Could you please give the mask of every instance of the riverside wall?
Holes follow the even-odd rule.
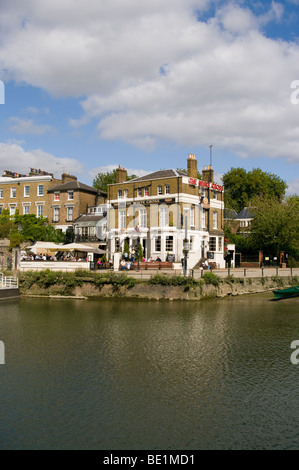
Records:
[[[55,298],[61,298],[70,297],[78,299],[113,298],[149,300],[154,301],[166,300],[171,301],[178,300],[195,301],[212,298],[223,298],[229,296],[234,296],[271,292],[276,289],[290,287],[296,283],[294,278],[290,277],[283,277],[281,278],[262,278],[238,279],[224,280],[217,286],[210,284],[203,284],[192,286],[187,285],[183,286],[161,285],[157,284],[153,285],[147,282],[138,282],[133,287],[123,286],[116,287],[110,284],[106,284],[100,287],[95,285],[90,282],[83,282],[81,286],[75,286],[71,292],[65,289],[65,285],[53,285],[47,288],[43,288],[33,284],[29,289],[23,289],[21,285],[21,296],[39,296]]]

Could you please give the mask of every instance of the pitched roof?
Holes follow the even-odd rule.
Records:
[[[80,215],[74,222],[74,223],[83,222],[97,222],[103,219],[105,217],[102,215],[96,215],[82,214],[84,215]]]
[[[139,182],[156,179],[167,178],[182,176],[187,176],[186,174],[179,170],[172,169],[168,169],[166,170],[161,170],[145,175],[141,177],[138,177],[129,181],[130,182]]]
[[[253,217],[252,213],[250,213],[249,209],[246,207],[244,208],[238,213],[236,218],[239,219],[252,219]]]
[[[238,214],[237,213],[234,209],[226,208],[224,210],[224,218],[227,219],[236,219]]]
[[[98,191],[98,190],[93,187],[87,185],[76,180],[74,181],[69,181],[63,184],[60,184],[53,187],[48,190],[48,193],[52,193],[58,191],[79,190],[87,192],[91,192],[97,195]]]

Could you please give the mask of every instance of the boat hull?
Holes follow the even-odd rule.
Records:
[[[293,287],[285,289],[277,290],[273,291],[274,295],[274,298],[278,300],[288,298],[295,297],[299,296],[299,286],[295,286],[297,287]]]

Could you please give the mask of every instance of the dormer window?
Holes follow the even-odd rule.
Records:
[[[54,201],[59,201],[60,199],[60,192],[54,192]]]
[[[75,191],[71,190],[69,191],[68,192],[68,200],[73,200],[74,198],[74,192]]]

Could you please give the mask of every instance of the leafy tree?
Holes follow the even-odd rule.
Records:
[[[104,172],[99,172],[95,178],[93,180],[93,187],[104,192],[107,192],[108,185],[116,183],[116,174],[117,176],[116,170],[112,170],[114,171],[103,173]],[[133,174],[131,175],[127,175],[127,181],[128,181],[137,177],[137,176]]]
[[[240,235],[233,233],[233,232],[230,225],[225,223],[224,228],[224,237],[229,243],[234,244],[236,248],[236,252],[240,252],[243,254],[248,254],[256,251],[256,244],[255,244],[253,239],[249,236]]]
[[[299,196],[291,196],[281,203],[276,198],[266,199],[254,199],[254,207],[252,209],[254,217],[251,224],[251,232],[250,239],[257,249],[274,253],[278,256],[281,251],[297,256],[299,252]]]
[[[47,218],[37,217],[33,214],[19,215],[18,210],[14,216],[10,216],[8,211],[4,210],[0,217],[0,238],[8,238],[10,241],[10,248],[19,246],[22,241],[29,241],[33,242],[38,240],[43,241],[52,241],[58,243],[62,242],[64,238],[61,230],[57,230],[53,226],[49,224]]]
[[[286,191],[287,185],[281,178],[273,174],[265,172],[258,168],[248,172],[242,168],[232,168],[231,170],[224,174],[222,180],[225,187],[225,197],[224,195],[225,206],[234,209],[238,212],[244,208],[249,206],[252,201],[255,197],[264,198],[273,198],[280,202],[282,201]]]
[[[143,249],[141,243],[139,242],[136,249],[136,260],[142,261],[143,257]]]
[[[123,258],[125,258],[125,253],[127,253],[127,259],[129,259],[129,244],[127,240],[124,240],[123,251]]]

